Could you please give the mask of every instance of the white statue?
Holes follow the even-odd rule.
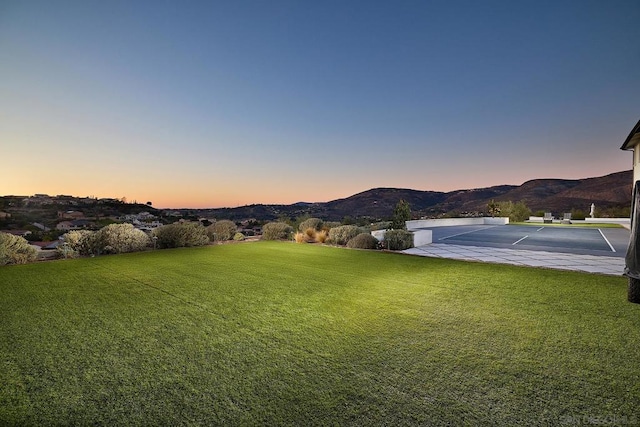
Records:
[[[590,209],[590,217],[593,218],[594,218],[595,207],[594,203],[592,203]]]

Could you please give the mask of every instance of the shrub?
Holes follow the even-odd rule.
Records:
[[[293,231],[292,227],[286,223],[282,222],[271,222],[263,225],[263,229],[262,240],[287,240],[291,239],[291,235]]]
[[[316,229],[314,228],[309,227],[304,230],[304,233],[310,241],[315,241],[316,233]]]
[[[72,258],[80,256],[97,255],[104,253],[121,253],[139,251],[146,249],[150,243],[150,239],[148,235],[142,231],[137,229],[132,224],[116,224],[114,223],[106,226],[96,232],[85,230],[76,230],[68,232],[62,236],[63,244],[58,247],[57,250],[60,257],[68,258]]]
[[[530,215],[531,215],[531,211],[522,200],[514,204],[512,201],[508,201],[504,202],[500,202],[499,207],[502,217],[509,217],[510,222],[521,222],[527,220]]]
[[[240,232],[236,232],[233,237],[233,240],[236,241],[243,241],[245,238],[244,234]]]
[[[369,233],[360,233],[348,241],[346,246],[350,248],[365,249],[376,249],[378,245],[378,240]]]
[[[58,258],[62,258],[66,259],[71,258],[77,258],[80,254],[79,252],[73,249],[72,248],[72,247],[65,243],[62,243],[57,246],[55,251],[56,253],[56,257]]]
[[[333,227],[329,232],[329,241],[334,244],[341,245],[345,245],[351,239],[360,233],[358,227],[354,225],[342,225],[344,226]]]
[[[300,231],[295,234],[294,238],[296,242],[301,243],[323,243],[328,239],[328,234],[326,230],[317,230],[313,228],[308,228],[303,232]]]
[[[316,233],[315,240],[319,243],[324,243],[327,241],[328,237],[328,233],[325,229],[321,230]]]
[[[157,240],[157,244],[159,248],[172,248],[179,247],[202,246],[210,242],[206,232],[206,228],[198,222],[184,222],[182,223],[174,223],[156,228],[153,233]]]
[[[109,253],[123,253],[141,251],[148,247],[150,242],[149,236],[144,232],[136,228],[131,224],[111,224],[99,230],[96,234],[96,238],[100,245],[101,252]]]
[[[233,239],[237,231],[237,226],[233,221],[229,220],[221,220],[214,223],[207,227],[207,235],[211,241],[224,241]]]
[[[571,214],[573,215],[570,217],[574,220],[583,220],[587,217],[586,216],[585,212],[579,209],[572,209]]]
[[[323,222],[321,219],[317,218],[308,218],[300,223],[298,229],[300,231],[304,231],[305,233],[307,229],[319,230],[322,228]]]
[[[27,240],[22,237],[12,235],[12,234],[0,232],[0,265],[15,264],[24,264],[35,261],[37,257],[37,250],[31,246]]]
[[[328,232],[331,229],[343,225],[339,222],[333,221],[324,221],[322,225],[322,230],[324,230]]]
[[[66,258],[76,257],[80,255],[89,255],[94,253],[96,254],[100,252],[100,246],[98,240],[95,235],[95,232],[87,230],[74,230],[66,233],[60,238],[64,242],[58,246],[57,250],[60,256]]]
[[[390,250],[404,250],[413,247],[413,234],[405,230],[387,230],[384,237],[384,243],[386,248]]]

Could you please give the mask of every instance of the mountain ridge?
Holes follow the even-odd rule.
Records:
[[[374,219],[381,219],[390,217],[397,202],[401,199],[408,201],[414,217],[434,217],[455,213],[466,215],[480,215],[486,212],[488,203],[493,199],[497,202],[510,201],[516,202],[523,201],[533,212],[540,211],[552,212],[559,214],[577,209],[588,213],[592,202],[600,209],[619,208],[628,208],[631,203],[633,171],[627,170],[602,176],[579,179],[542,178],[530,180],[520,185],[500,185],[480,188],[456,190],[447,192],[387,187],[377,187],[357,193],[351,196],[326,202],[299,202],[290,205],[274,204],[257,204],[231,208],[223,208],[200,210],[216,217],[233,219],[252,218],[266,220],[307,215],[328,220],[341,220],[347,217],[368,217]]]

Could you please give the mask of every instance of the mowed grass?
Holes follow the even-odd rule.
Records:
[[[0,425],[573,425],[601,420],[630,424],[639,421],[637,407],[640,396],[640,306],[626,302],[626,279],[619,277],[475,263],[290,243],[260,242],[62,261],[0,268]]]
[[[531,222],[511,222],[507,225],[521,225],[535,227],[560,227],[583,228],[624,228],[621,224],[615,223],[597,223],[575,222],[567,224],[568,223],[553,223]]]

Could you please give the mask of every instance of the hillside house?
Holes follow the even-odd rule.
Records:
[[[56,229],[62,231],[70,231],[75,229],[71,221],[62,221],[56,225]]]
[[[623,144],[621,148],[623,150],[633,150],[633,181],[634,183],[640,180],[640,120],[633,129]]]
[[[85,219],[77,219],[79,220],[67,221],[62,221],[56,225],[56,229],[62,231],[67,231],[84,229],[91,225],[91,222]]]
[[[67,211],[58,211],[58,218],[63,219],[71,220],[82,219],[84,218],[84,213],[79,211],[74,211],[71,210]]]
[[[36,206],[53,204],[54,202],[53,198],[52,197],[45,194],[35,194],[34,196],[28,197],[22,200],[25,206],[36,205]]]

